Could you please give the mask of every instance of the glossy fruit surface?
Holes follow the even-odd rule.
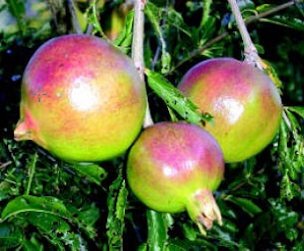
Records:
[[[131,60],[117,49],[103,40],[93,36],[85,35],[64,35],[50,40],[41,46],[32,57],[25,70],[22,82],[22,87],[20,113],[20,119],[14,132],[16,140],[32,140],[55,155],[67,161],[102,161],[122,154],[136,138],[141,129],[145,110],[145,90],[136,69]]]
[[[282,109],[281,99],[277,90],[270,78],[260,70],[246,63],[230,58],[217,58],[204,61],[191,68],[185,75],[179,84],[178,88],[198,106],[202,112],[210,113],[214,118],[212,122],[206,124],[205,129],[211,133],[218,141],[224,153],[224,158],[226,162],[235,162],[242,161],[258,153],[270,143],[274,137],[280,124]]]
[[[210,229],[214,220],[221,222],[221,216],[211,192],[217,188],[223,178],[224,166],[222,152],[215,139],[201,127],[181,122],[177,123],[163,122],[154,125],[145,129],[133,146],[129,154],[127,166],[127,176],[128,182],[133,192],[144,204],[153,209],[159,211],[172,213],[187,210],[190,216],[196,223],[201,224]]]

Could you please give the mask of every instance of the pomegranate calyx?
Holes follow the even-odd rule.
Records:
[[[222,225],[222,218],[218,205],[217,205],[215,200],[211,191],[206,189],[202,189],[195,193],[191,200],[190,199],[189,203],[187,207],[187,210],[191,219],[197,224],[200,231],[203,235],[207,235],[205,229],[210,230],[212,227],[215,220],[217,221],[219,225]]]
[[[32,140],[32,132],[33,131],[29,130],[28,125],[25,121],[19,121],[14,131],[14,136],[15,140],[19,141],[26,140]]]

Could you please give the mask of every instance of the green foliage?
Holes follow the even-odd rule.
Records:
[[[208,114],[201,114],[196,106],[188,98],[184,97],[180,91],[158,73],[150,71],[151,70],[146,70],[146,74],[148,78],[148,83],[151,89],[160,97],[164,100],[168,107],[172,109],[178,113],[183,119],[195,124],[199,124],[210,121],[212,118],[212,116]],[[174,117],[173,113],[170,114]]]
[[[169,214],[163,213],[159,213],[152,210],[147,210],[147,218],[148,230],[147,247],[146,245],[147,250],[151,250],[156,251],[161,250],[165,250],[167,245],[168,245],[168,241],[169,237],[168,232],[169,227],[172,226],[173,222],[172,218]]]
[[[61,161],[30,142],[15,142],[12,133],[19,115],[20,83],[23,70],[34,51],[42,42],[59,34],[73,31],[71,16],[63,1],[21,0],[0,0],[0,216],[0,250],[159,250],[163,251],[216,250],[304,250],[304,207],[304,106],[303,69],[304,46],[303,33],[304,29],[303,16],[304,10],[302,1],[238,1],[252,37],[266,66],[266,72],[273,80],[281,92],[284,108],[280,129],[272,143],[260,154],[243,162],[227,166],[224,179],[215,196],[223,217],[223,226],[216,225],[203,236],[185,213],[171,215],[150,210],[141,204],[130,191],[125,179],[125,156],[101,164],[93,163],[70,164]],[[152,0],[147,2],[146,11],[144,54],[150,106],[155,121],[174,120],[185,120],[194,124],[209,123],[212,114],[201,114],[193,103],[182,95],[176,87],[184,73],[197,62],[212,57],[226,56],[242,59],[242,43],[233,18],[229,12],[228,3],[224,1],[170,1]],[[125,1],[82,1],[74,0],[77,21],[84,32],[107,38],[107,22],[113,10],[121,8]],[[123,15],[124,26],[112,43],[126,53],[130,54],[133,32],[134,11],[130,10]]]
[[[127,201],[128,191],[126,188],[126,183],[122,176],[122,169],[120,166],[118,175],[109,188],[109,193],[107,199],[108,211],[107,224],[106,224],[108,240],[108,246],[109,250],[118,250],[122,248],[123,242],[124,221],[126,206],[127,208]]]

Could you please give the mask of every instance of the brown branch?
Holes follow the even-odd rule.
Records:
[[[253,42],[247,29],[247,27],[243,18],[239,7],[237,3],[237,0],[228,0],[233,16],[235,17],[236,25],[241,36],[242,42],[243,40],[244,49],[245,61],[248,63],[258,67],[258,68],[262,69],[262,67],[260,63],[261,61],[256,48]]]
[[[132,57],[135,65],[144,84],[144,56],[143,58],[144,52],[143,46],[144,44],[144,10],[146,2],[146,0],[135,0],[134,3],[134,20],[133,31],[132,52]],[[144,122],[144,127],[147,127],[153,124],[153,122],[150,111],[149,106],[148,99],[147,97],[146,106],[146,112]]]

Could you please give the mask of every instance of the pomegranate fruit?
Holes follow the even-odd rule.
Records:
[[[258,69],[246,63],[230,58],[216,58],[201,62],[189,70],[182,79],[177,87],[196,104],[197,104],[201,111],[210,113],[214,118],[212,122],[206,124],[205,129],[211,133],[217,140],[223,151],[225,162],[237,162],[242,161],[258,153],[270,143],[274,137],[280,124],[282,109],[281,99],[278,91],[269,77]]]
[[[93,36],[76,34],[61,36],[50,40],[44,44],[34,53],[27,66],[24,73],[22,83],[20,113],[20,119],[14,132],[15,140],[32,140],[55,155],[65,160],[73,162],[75,161],[86,162],[106,160],[121,154],[131,145],[141,130],[145,111],[145,90],[133,62],[125,55],[104,40]]]
[[[212,193],[219,185],[223,178],[224,168],[224,163],[221,150],[215,139],[207,132],[199,126],[189,124],[182,122],[175,123],[171,122],[161,122],[145,129],[132,147],[128,157],[127,168],[127,178],[130,188],[139,199],[146,205],[154,210],[171,213],[180,212],[187,210],[192,220],[196,222],[203,232],[203,225],[208,229],[212,228],[213,221],[216,220],[221,224],[221,215]]]

